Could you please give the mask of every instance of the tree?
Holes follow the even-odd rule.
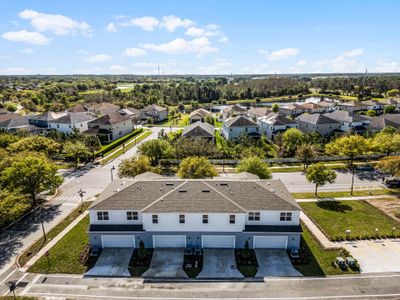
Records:
[[[306,170],[308,166],[317,155],[317,150],[315,146],[311,144],[307,143],[300,145],[297,149],[295,155],[296,159],[300,160],[303,164],[304,171],[305,170]]]
[[[325,152],[329,155],[339,155],[348,156],[350,161],[350,168],[352,172],[351,189],[351,195],[353,194],[355,169],[354,166],[354,159],[358,156],[366,154],[371,148],[367,140],[363,136],[355,135],[346,136],[340,137],[326,145]]]
[[[397,89],[392,89],[386,92],[388,98],[389,97],[395,97],[400,95],[400,91]]]
[[[9,167],[6,167],[3,171],[1,177],[1,181],[5,183],[9,188],[18,189],[22,192],[31,195],[32,205],[33,207],[36,203],[36,197],[38,193],[48,190],[56,188],[63,182],[63,178],[57,174],[58,167],[42,154],[36,153],[23,153],[16,157]]]
[[[23,194],[21,194],[19,190],[15,190],[11,191],[4,189],[0,190],[0,212],[1,210],[0,219],[0,229],[11,223],[17,219],[32,207],[29,199]]]
[[[44,152],[48,155],[51,155],[60,151],[61,145],[53,140],[49,138],[44,137],[35,135],[36,136],[31,136],[23,138],[16,142],[9,145],[8,150],[11,152],[34,151],[39,152]]]
[[[375,135],[372,140],[372,145],[375,150],[388,156],[392,153],[397,152],[399,152],[400,148],[400,134],[392,131],[391,128],[395,129],[392,127],[388,127],[383,130]]]
[[[177,174],[181,178],[191,178],[195,179],[204,178],[208,178],[216,176],[218,174],[213,165],[209,162],[207,158],[203,157],[199,157],[195,156],[196,157],[188,157],[182,160]]]
[[[0,148],[7,148],[9,145],[14,143],[18,141],[19,139],[19,137],[15,135],[12,134],[2,133],[0,135]]]
[[[400,156],[391,156],[389,157],[385,157],[380,160],[377,164],[377,168],[381,171],[395,177],[400,177]]]
[[[386,114],[392,114],[396,113],[396,106],[394,105],[388,105],[384,107],[383,113]]]
[[[376,111],[374,110],[369,110],[366,112],[366,116],[367,115],[371,117],[377,116],[376,115]]]
[[[290,128],[283,133],[282,138],[282,144],[284,151],[285,156],[288,157],[293,157],[298,147],[303,143],[304,139],[304,134],[299,130],[295,128]]]
[[[262,161],[259,157],[255,156],[251,157],[250,157],[242,159],[238,164],[237,169],[238,172],[247,172],[256,175],[261,179],[268,179],[272,178],[270,169],[268,168],[268,164]]]
[[[315,184],[315,195],[318,195],[318,187],[325,185],[327,183],[332,183],[335,181],[336,177],[336,173],[332,170],[329,169],[321,163],[316,163],[318,164],[313,164],[308,167],[306,171],[306,177],[309,182]]]
[[[205,122],[214,126],[215,124],[215,118],[211,115],[207,115],[205,118]]]
[[[77,169],[78,165],[79,162],[88,158],[90,154],[89,150],[83,142],[79,141],[73,142],[69,141],[65,143],[64,148],[65,155],[66,157],[71,159],[74,161],[75,169]]]
[[[101,144],[99,137],[96,135],[85,135],[84,139],[84,143],[85,145],[92,154],[92,158],[94,161],[95,157],[95,152],[100,149],[102,145]]]
[[[278,103],[274,103],[271,107],[272,112],[277,113],[279,112],[279,104]]]
[[[192,138],[180,137],[174,144],[174,150],[175,156],[179,159],[191,156],[202,156],[210,158],[215,158],[220,154],[214,143],[213,143],[202,138]]]
[[[163,139],[154,139],[145,142],[140,145],[138,149],[140,154],[147,156],[150,160],[151,164],[154,166],[159,164],[159,160],[163,158],[168,158],[172,156],[173,150],[171,144],[167,141]]]
[[[139,155],[141,156],[134,156],[128,159],[125,159],[120,162],[118,169],[118,173],[119,177],[130,177],[132,178],[138,175],[146,172],[150,172],[159,173],[159,169],[155,167],[152,167],[150,161],[148,157],[143,155]]]

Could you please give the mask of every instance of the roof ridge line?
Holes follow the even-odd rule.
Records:
[[[218,194],[233,204],[239,208],[244,212],[247,212],[247,210],[233,200],[231,199],[227,196],[213,187],[213,186],[204,181],[202,182],[213,190]]]
[[[278,197],[289,204],[297,208],[293,203],[290,202],[292,201],[289,201],[283,197],[269,190],[259,182],[254,182],[265,190],[269,192],[274,194],[274,195]],[[280,181],[281,184],[283,184],[281,180],[279,179],[278,179],[275,181]],[[291,195],[290,193],[289,191],[289,195]],[[294,198],[293,200],[295,201]]]
[[[162,200],[167,196],[173,192],[177,189],[181,187],[187,183],[189,181],[185,180],[182,184],[178,185],[177,187],[172,189],[168,192],[162,196],[146,206],[139,211],[142,212],[143,212],[149,208]]]

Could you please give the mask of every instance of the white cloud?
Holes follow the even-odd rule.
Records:
[[[133,67],[144,68],[149,68],[164,67],[177,65],[177,63],[173,61],[170,61],[166,62],[137,62],[132,64]]]
[[[180,27],[182,27],[187,28],[193,25],[195,25],[195,22],[191,20],[187,19],[182,19],[173,15],[169,15],[171,16],[165,16],[162,18],[162,22],[160,26],[162,28],[166,28],[167,31],[172,32],[176,29]]]
[[[146,16],[138,18],[133,18],[130,20],[130,24],[141,28],[144,30],[149,31],[153,31],[160,23],[158,19],[150,16]]]
[[[7,60],[13,59],[11,58],[13,57],[6,55],[1,55],[0,53],[0,59]]]
[[[32,69],[21,67],[7,67],[9,68],[4,68],[0,69],[0,75],[29,75],[34,74],[34,71]]]
[[[11,41],[20,42],[24,42],[39,45],[44,45],[49,43],[49,39],[42,34],[38,32],[30,32],[25,30],[21,30],[21,31],[10,32],[6,32],[2,34],[2,38]]]
[[[226,43],[230,40],[225,36],[224,36],[220,38],[219,37],[218,42],[225,43]]]
[[[196,37],[200,37],[204,36],[208,37],[219,36],[223,36],[223,34],[221,31],[217,30],[209,30],[193,26],[194,27],[189,27],[185,33],[185,35]]]
[[[116,23],[110,22],[107,26],[105,30],[108,32],[116,32],[117,30],[117,26],[114,24]]]
[[[356,48],[358,49],[354,49],[346,51],[341,53],[340,56],[347,57],[356,57],[360,56],[364,54],[364,52],[362,48]]]
[[[232,63],[225,59],[216,59],[214,63],[208,66],[201,66],[197,67],[197,71],[202,74],[223,74],[230,73],[230,69],[233,65]]]
[[[298,67],[302,67],[306,65],[307,65],[307,61],[305,60],[301,60],[297,62],[296,65]]]
[[[55,34],[60,35],[65,35],[74,33],[77,31],[81,32],[84,36],[91,36],[91,29],[90,25],[85,22],[80,22],[72,19],[66,16],[61,15],[57,14],[47,14],[38,12],[38,11],[26,9],[20,12],[19,15],[22,18],[31,21],[31,25],[37,30],[41,32],[49,31]]]
[[[19,51],[22,53],[25,54],[30,54],[34,53],[33,49],[29,48],[26,48]]]
[[[200,38],[196,38],[192,40],[186,40],[182,38],[177,38],[169,42],[161,44],[146,44],[140,45],[144,48],[150,50],[171,54],[196,53],[199,57],[205,54],[214,52],[218,51],[218,48],[211,46],[211,45],[207,37],[202,37]]]
[[[86,59],[86,61],[91,63],[104,62],[111,60],[112,58],[111,56],[104,54],[95,54],[97,55],[93,55]]]
[[[147,51],[143,49],[139,48],[127,48],[123,53],[124,56],[137,57],[147,55]]]
[[[382,60],[378,60],[376,63],[375,71],[378,72],[384,72],[382,73],[389,72],[400,72],[400,63],[394,61]]]
[[[274,51],[270,53],[268,51],[264,50],[259,50],[259,53],[263,54],[268,59],[272,61],[277,60],[284,59],[298,55],[299,51],[297,48],[284,48],[286,49],[282,49]]]
[[[87,54],[88,52],[89,51],[82,49],[80,49],[76,52],[79,54]]]
[[[124,66],[118,65],[111,65],[110,68],[110,70],[112,73],[123,74],[128,72],[128,68]]]

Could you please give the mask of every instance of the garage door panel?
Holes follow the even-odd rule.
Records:
[[[202,238],[202,244],[203,248],[235,248],[235,236],[228,236],[208,235],[203,235]]]
[[[186,246],[186,236],[184,235],[154,235],[153,238],[153,247],[156,248],[185,248]]]
[[[253,241],[253,248],[258,249],[286,249],[287,247],[287,243],[288,237],[286,236],[254,236]]]
[[[103,235],[101,236],[103,248],[134,248],[135,246],[135,236],[133,235]]]

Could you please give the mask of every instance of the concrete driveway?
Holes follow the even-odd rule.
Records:
[[[383,240],[379,240],[346,242],[340,244],[347,249],[355,259],[357,259],[360,264],[361,269],[361,273],[390,272],[400,272],[400,239],[387,239]]]
[[[304,276],[294,268],[287,254],[286,250],[274,249],[256,249],[255,251],[259,267],[256,277],[291,277]]]
[[[237,270],[235,257],[234,253],[234,249],[203,249],[203,267],[197,278],[243,278],[244,276]]]
[[[188,278],[187,274],[183,271],[184,248],[158,248],[154,250],[152,259],[150,264],[150,268],[142,275],[142,277],[165,278]]]
[[[104,248],[101,253],[94,267],[84,274],[87,276],[110,277],[131,277],[130,273],[128,269],[129,262],[133,252],[134,248]]]

